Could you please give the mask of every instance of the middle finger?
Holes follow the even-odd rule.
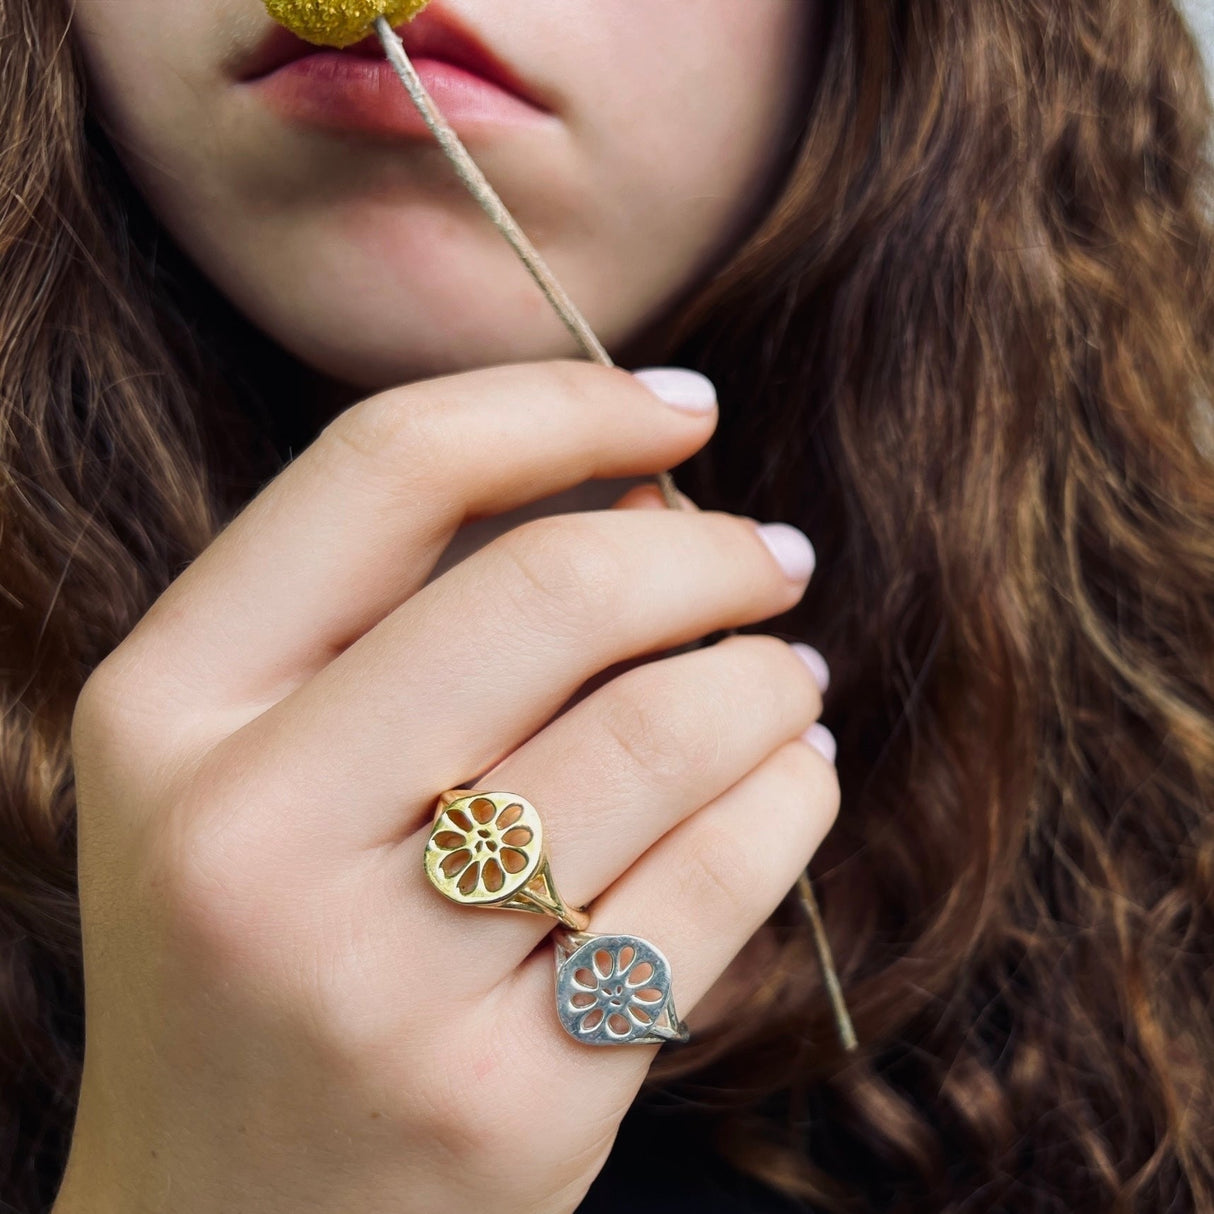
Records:
[[[515,792],[532,802],[541,815],[544,844],[558,891],[570,907],[586,905],[625,872],[667,832],[749,774],[782,745],[804,733],[820,714],[822,703],[812,650],[766,634],[730,636],[710,647],[651,662],[621,674],[562,715],[477,781],[480,789]],[[418,895],[433,907],[426,933],[431,953],[486,991],[550,930],[554,920],[529,914],[486,914],[482,907],[436,906],[435,891],[426,888]],[[414,890],[427,882],[419,861],[431,830],[428,822],[399,848],[393,862],[406,868],[394,884]]]
[[[419,591],[304,685],[229,739],[275,771],[273,785],[287,796],[281,829],[314,842],[320,836],[368,848],[398,841],[429,818],[436,795],[497,763],[548,721],[586,680],[614,664],[679,645],[716,630],[752,623],[786,611],[802,596],[812,568],[813,550],[802,534],[780,524],[761,530],[751,520],[720,512],[599,511],[536,519],[500,537]]]

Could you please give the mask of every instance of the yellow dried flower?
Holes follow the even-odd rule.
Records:
[[[345,47],[357,42],[367,35],[377,17],[382,14],[394,25],[403,20],[412,20],[430,0],[263,0],[271,18],[301,38],[314,44],[336,47]]]

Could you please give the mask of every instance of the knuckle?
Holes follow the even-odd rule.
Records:
[[[747,690],[748,697],[754,697],[758,706],[769,709],[772,715],[786,719],[792,728],[802,729],[820,714],[822,706],[821,692],[813,675],[789,643],[777,636],[764,633],[750,633],[726,637],[715,646],[736,663],[736,678]]]
[[[510,602],[521,618],[547,633],[580,632],[607,626],[622,608],[623,556],[596,525],[577,515],[556,515],[528,521],[496,541],[509,564],[510,575],[504,583]]]
[[[156,716],[139,693],[140,677],[125,654],[114,651],[93,669],[81,687],[73,707],[69,730],[69,744],[78,780],[85,780],[90,784],[99,777],[132,788],[143,783],[143,771],[153,766],[164,728],[164,721]]]
[[[760,877],[732,833],[715,828],[701,831],[688,848],[678,867],[679,901],[692,906],[712,906],[714,919],[747,921],[753,916],[756,901],[750,892]]]
[[[451,449],[451,410],[447,401],[412,393],[404,400],[406,390],[397,388],[366,399],[340,413],[322,429],[316,444],[322,453],[343,462],[348,462],[351,452],[360,464],[389,471],[394,480],[412,480],[432,466],[445,464],[444,453]]]
[[[342,411],[322,428],[315,445],[318,450],[328,453],[332,449],[337,459],[346,459],[351,453],[360,460],[374,461],[379,459],[386,441],[395,439],[399,432],[401,410],[394,409],[387,394],[368,398]]]
[[[570,359],[555,359],[545,364],[547,372],[560,392],[564,395],[579,397],[601,394],[608,385],[632,382],[632,376],[619,367],[604,367],[592,362]]]
[[[74,705],[71,736],[73,744],[84,741],[96,747],[118,743],[125,759],[140,755],[153,762],[166,758],[177,740],[178,709],[182,707],[184,687],[179,680],[165,680],[165,647],[155,628],[148,628],[137,637],[133,632],[95,666],[82,685]],[[134,630],[140,632],[144,620]]]
[[[81,861],[87,863],[95,878],[100,870],[114,863],[118,854],[126,856],[138,851],[146,824],[155,820],[170,788],[181,776],[185,763],[185,749],[179,729],[160,701],[150,699],[144,690],[149,681],[124,646],[120,657],[112,654],[94,668],[76,696],[69,727],[69,744],[75,787],[75,816],[88,835],[82,834]]]
[[[659,785],[683,780],[689,772],[714,768],[719,762],[725,742],[723,734],[727,706],[716,702],[723,697],[719,688],[710,683],[697,689],[694,697],[681,694],[686,688],[674,685],[673,676],[658,663],[620,675],[604,706],[602,725],[608,736],[630,764]]]
[[[788,789],[788,798],[804,806],[806,819],[814,826],[816,839],[824,836],[837,818],[841,802],[841,791],[836,768],[806,742],[797,739],[778,749],[768,760],[776,779]]]
[[[150,903],[150,912],[169,934],[179,955],[195,957],[202,965],[219,966],[227,972],[247,972],[261,967],[266,957],[264,937],[274,935],[275,923],[267,916],[266,867],[256,862],[234,839],[234,832],[217,828],[214,824],[201,825],[185,804],[169,810],[145,835],[140,886]]]
[[[95,745],[102,735],[110,730],[115,719],[115,707],[121,700],[111,666],[104,661],[95,668],[82,685],[75,702],[70,729],[71,749],[77,755]]]
[[[96,665],[85,680],[77,697],[73,714],[73,737],[77,737],[77,732],[91,736],[104,735],[120,728],[126,719],[134,698],[129,691],[132,681],[126,669],[130,664],[127,646],[121,646],[111,652]]]

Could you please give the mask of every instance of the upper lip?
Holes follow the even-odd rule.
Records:
[[[431,3],[411,21],[395,27],[409,57],[436,59],[464,69],[494,83],[538,108],[548,108],[537,92],[507,64],[491,51],[472,30],[438,4]],[[259,78],[294,60],[323,51],[333,52],[336,48],[321,46],[305,41],[281,25],[274,24],[266,32],[243,65],[238,78],[243,81]],[[342,49],[342,53],[382,59],[384,52],[377,33],[371,32],[361,41]]]

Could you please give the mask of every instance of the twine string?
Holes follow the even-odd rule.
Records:
[[[614,366],[613,360],[556,277],[479,168],[426,89],[405,50],[402,41],[383,14],[375,17],[374,26],[388,59],[433,136],[467,189],[513,250],[588,358],[601,365]],[[815,894],[807,872],[801,872],[795,889],[809,920],[818,957],[841,1045],[849,1051],[857,1049],[857,1039],[841,988]],[[686,496],[678,493],[671,474],[665,470],[656,476],[666,506],[673,509],[698,509]]]

